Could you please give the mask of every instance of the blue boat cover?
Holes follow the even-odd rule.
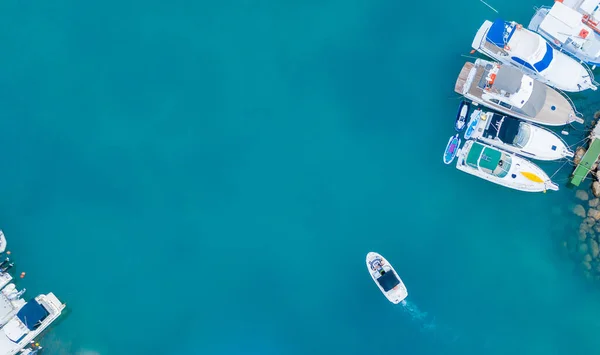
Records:
[[[546,41],[546,52],[543,58],[538,62],[534,64],[535,69],[539,72],[541,72],[546,69],[547,69],[553,59],[553,49]]]
[[[509,41],[517,27],[508,22],[501,19],[496,19],[492,25],[487,32],[486,39],[491,42],[497,46],[502,47]]]
[[[21,308],[17,314],[17,317],[27,326],[29,330],[33,330],[37,328],[37,323],[41,321],[47,317],[49,313],[46,309],[42,306],[34,299],[31,300]]]
[[[390,271],[389,271],[377,279],[378,282],[381,286],[385,292],[387,292],[392,289],[400,283],[400,280],[395,276],[394,272]]]

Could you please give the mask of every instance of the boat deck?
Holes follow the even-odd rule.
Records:
[[[537,119],[551,125],[556,125],[569,124],[569,117],[575,117],[576,115],[571,105],[558,91],[546,86],[546,99],[544,105],[535,117]],[[553,106],[555,109],[551,110]]]
[[[462,95],[464,92],[464,88],[466,84],[467,79],[471,70],[474,66],[474,64],[470,62],[466,62],[460,72],[456,82],[455,85],[455,92]]]
[[[600,155],[600,140],[598,137],[594,137],[587,151],[584,155],[581,161],[575,170],[572,176],[571,180],[571,184],[578,186],[587,176],[590,171],[592,165],[593,165]]]

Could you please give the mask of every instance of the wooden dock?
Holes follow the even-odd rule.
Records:
[[[585,179],[591,170],[591,168],[600,156],[600,124],[597,124],[593,130],[590,136],[591,141],[588,149],[582,158],[580,162],[576,168],[571,178],[571,185],[579,186],[581,182]]]

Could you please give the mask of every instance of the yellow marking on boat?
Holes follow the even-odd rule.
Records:
[[[530,172],[521,172],[521,174],[531,181],[539,183],[543,183],[544,181],[539,177],[535,174]]]

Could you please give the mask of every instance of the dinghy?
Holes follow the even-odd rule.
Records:
[[[461,132],[464,128],[466,123],[466,118],[468,114],[470,106],[470,105],[467,101],[463,100],[459,106],[459,108],[455,125],[455,128],[457,132]]]
[[[457,134],[451,137],[450,138],[446,147],[443,158],[445,164],[450,164],[454,159],[455,158],[459,148],[461,141],[459,137],[459,136],[458,132]]]
[[[390,302],[397,304],[404,300],[408,295],[407,289],[389,262],[379,254],[375,252],[368,252],[366,259],[367,268],[373,280],[382,292]]]
[[[466,140],[470,139],[478,125],[479,121],[480,120],[482,115],[482,111],[480,110],[475,110],[471,115],[465,132],[464,135],[465,140]]]

